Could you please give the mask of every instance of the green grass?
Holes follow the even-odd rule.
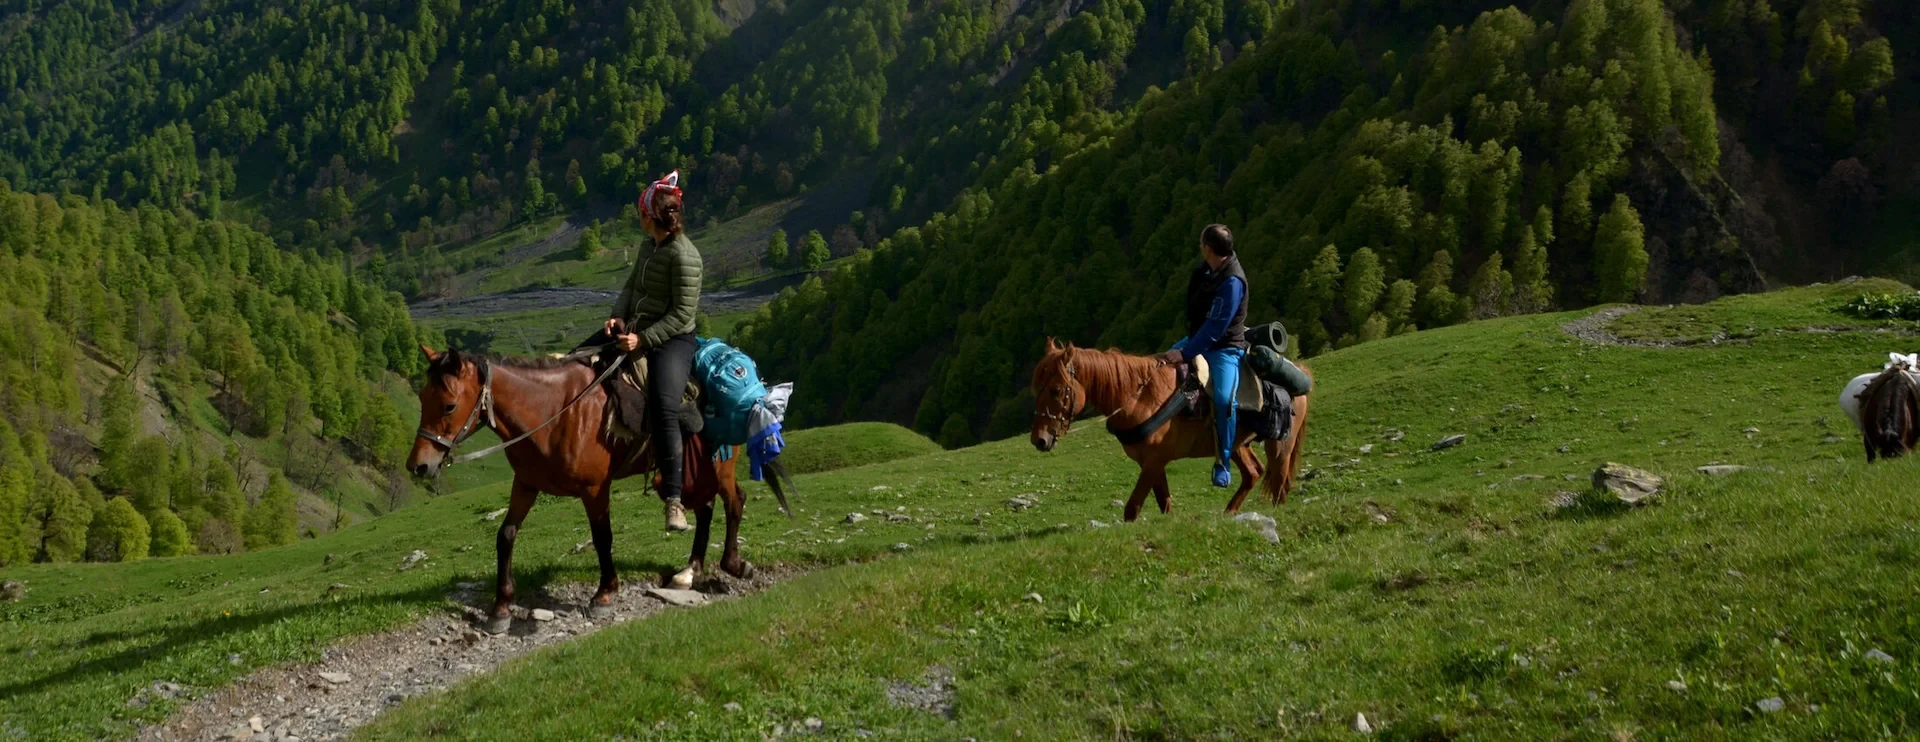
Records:
[[[929,439],[905,427],[886,423],[852,423],[831,427],[796,430],[782,434],[791,450],[781,458],[792,473],[809,474],[863,466],[870,466],[941,452],[941,447]]]
[[[1393,738],[1849,738],[1920,733],[1920,621],[1908,609],[1920,587],[1920,499],[1910,494],[1916,463],[1867,466],[1831,396],[1848,377],[1879,364],[1897,338],[1877,332],[1758,333],[1748,342],[1675,349],[1588,347],[1558,331],[1570,313],[1477,323],[1355,346],[1311,361],[1319,381],[1308,442],[1313,476],[1286,507],[1254,506],[1279,520],[1278,546],[1217,515],[1226,494],[1204,486],[1204,461],[1174,466],[1175,513],[1111,526],[1135,470],[1093,420],[1047,455],[1019,439],[800,477],[796,522],[779,518],[758,484],[743,533],[750,560],[815,566],[814,572],[751,598],[665,615],[537,653],[446,694],[407,702],[363,733],[365,737],[750,739],[813,716],[833,739],[867,728],[914,739],[1343,737],[1360,711]],[[325,643],[444,609],[453,582],[490,579],[492,526],[478,516],[505,503],[493,484],[420,504],[320,541],[235,557],[9,570],[30,585],[27,601],[2,608],[0,716],[38,740],[111,736],[166,709],[126,707],[136,690],[161,679],[204,691],[263,664],[311,659]],[[592,555],[566,555],[586,526],[576,504],[544,501],[528,522],[517,557],[523,587],[592,578]],[[617,556],[630,582],[683,560],[686,538],[658,535],[656,506],[630,486],[615,497]],[[1676,488],[1650,508],[1617,508],[1594,496],[1556,513],[1545,502],[1608,459],[1669,474]],[[884,688],[938,666],[952,669],[958,695],[952,720],[889,705]],[[1741,299],[1755,315],[1826,301],[1817,289]],[[1691,472],[1711,460],[1777,469],[1712,480]],[[914,522],[841,524],[846,512],[905,511]],[[433,555],[425,569],[396,572],[400,557],[415,547]],[[1427,445],[1451,433],[1467,433],[1465,445],[1435,453]],[[1787,706],[1777,715],[1752,711],[1754,702],[1778,695]],[[1039,503],[1016,513],[1003,504],[1017,494]],[[1874,647],[1895,657],[1891,665],[1864,658]]]
[[[1913,290],[1898,282],[1885,279],[1869,279],[1851,282],[1827,284],[1786,292],[1732,296],[1707,304],[1645,308],[1617,319],[1611,329],[1623,339],[1692,343],[1750,339],[1761,334],[1795,333],[1810,330],[1916,330],[1916,323],[1910,321],[1862,319],[1839,310],[1841,305],[1865,294],[1910,294]]]

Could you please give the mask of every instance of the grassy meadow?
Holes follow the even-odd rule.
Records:
[[[883,426],[794,432],[794,459],[859,450],[800,477],[796,521],[783,519],[757,484],[743,533],[749,560],[809,567],[808,573],[753,597],[658,617],[538,652],[447,693],[408,701],[361,732],[368,739],[758,739],[817,720],[824,738],[1132,739],[1349,737],[1356,713],[1389,739],[1853,738],[1920,735],[1920,621],[1908,609],[1920,595],[1920,508],[1912,460],[1869,467],[1834,398],[1844,381],[1914,343],[1908,323],[1854,321],[1828,309],[1864,285],[1832,285],[1626,315],[1611,329],[1639,340],[1692,341],[1735,327],[1744,335],[1672,348],[1592,346],[1559,330],[1581,312],[1480,322],[1355,346],[1310,360],[1319,382],[1307,438],[1309,479],[1287,505],[1250,504],[1278,521],[1279,544],[1218,514],[1228,494],[1205,486],[1204,461],[1174,467],[1174,514],[1117,523],[1135,469],[1093,419],[1044,455],[1019,438],[946,453]],[[506,503],[503,484],[473,486],[312,542],[240,556],[9,569],[30,588],[25,601],[0,605],[0,732],[47,740],[117,736],[170,708],[126,704],[140,689],[162,679],[205,691],[260,666],[313,659],[327,643],[445,610],[455,583],[492,580],[492,512]],[[524,528],[516,558],[522,590],[594,577],[593,555],[568,553],[587,533],[577,504],[543,500]],[[660,534],[657,505],[633,483],[616,494],[616,553],[630,588],[684,560],[687,536]],[[1672,487],[1651,506],[1629,508],[1588,492],[1587,473],[1611,460],[1666,474]],[[888,691],[951,676],[951,706],[943,713],[894,705]],[[1694,472],[1709,462],[1755,467],[1724,478]],[[400,572],[400,558],[415,548],[429,552],[426,565]],[[1467,442],[1437,453],[1429,445],[1456,433]]]

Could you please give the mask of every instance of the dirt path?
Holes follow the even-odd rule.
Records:
[[[1616,346],[1641,347],[1671,347],[1661,343],[1622,339],[1606,328],[1613,320],[1639,310],[1637,306],[1619,306],[1601,310],[1564,324],[1560,327],[1565,333],[1592,344]]]
[[[645,619],[677,607],[651,594],[646,584],[626,584],[616,598],[613,618],[597,622],[587,619],[585,608],[595,587],[581,582],[555,586],[519,601],[512,629],[506,635],[490,636],[474,628],[492,599],[491,585],[464,583],[449,597],[459,608],[388,632],[352,639],[328,648],[319,663],[262,669],[230,686],[190,703],[162,724],[142,729],[134,738],[141,741],[240,740],[260,742],[343,739],[385,710],[411,697],[442,691],[469,677],[489,672],[510,660],[549,645],[575,640],[616,624]],[[700,605],[749,595],[799,574],[798,570],[764,569],[745,581],[717,575],[697,584]],[[157,687],[153,693],[178,693],[178,687]],[[675,598],[694,598],[669,592]]]

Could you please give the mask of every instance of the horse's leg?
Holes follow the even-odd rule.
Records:
[[[672,577],[668,587],[676,589],[691,589],[696,576],[706,571],[705,557],[709,546],[713,508],[710,502],[695,509],[696,521],[689,560],[686,567]]]
[[[751,577],[753,567],[741,557],[739,547],[739,530],[744,514],[744,493],[738,483],[734,482],[730,486],[724,487],[719,496],[723,498],[726,517],[726,532],[721,569],[729,575],[741,579]]]
[[[1156,471],[1153,476],[1152,487],[1160,512],[1164,515],[1171,513],[1171,498],[1169,484],[1164,466]]]
[[[1152,487],[1152,476],[1151,471],[1159,466],[1142,462],[1140,473],[1133,490],[1124,508],[1123,517],[1125,521],[1130,522],[1135,521],[1138,517],[1148,493]]]
[[[1863,445],[1865,450],[1868,463],[1873,463],[1876,459],[1876,451],[1875,446],[1870,436],[1863,431]]]
[[[1233,458],[1242,475],[1242,482],[1224,511],[1228,514],[1237,513],[1248,495],[1262,475],[1261,469],[1249,445],[1241,445],[1235,449]]]
[[[512,555],[518,530],[537,498],[538,491],[516,479],[512,486],[510,504],[496,537],[497,567],[496,600],[485,628],[487,632],[494,634],[504,634],[511,626],[511,610],[515,596],[515,584],[511,572]]]
[[[610,518],[610,485],[603,485],[595,492],[589,493],[583,499],[600,568],[600,584],[589,605],[589,617],[597,619],[607,618],[612,615],[612,596],[620,588],[613,557]]]

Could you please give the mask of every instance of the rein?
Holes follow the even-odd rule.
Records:
[[[478,373],[482,381],[482,388],[477,401],[458,433],[451,439],[429,431],[422,427],[417,430],[417,436],[442,446],[451,454],[455,447],[477,432],[481,415],[485,414],[486,426],[490,428],[497,426],[498,421],[493,408],[491,388],[491,364],[483,359],[478,365]],[[538,425],[519,435],[490,447],[453,458],[440,465],[442,469],[482,458],[525,440],[557,420],[595,388],[600,386],[624,364],[626,358],[624,354],[550,417]],[[615,345],[610,344],[574,351],[563,358],[575,360],[612,349]]]
[[[1153,415],[1139,425],[1124,429],[1115,430],[1110,417],[1106,429],[1123,445],[1133,445],[1144,441],[1173,418],[1188,409],[1191,387],[1197,377],[1191,374],[1179,382],[1170,396]]]

